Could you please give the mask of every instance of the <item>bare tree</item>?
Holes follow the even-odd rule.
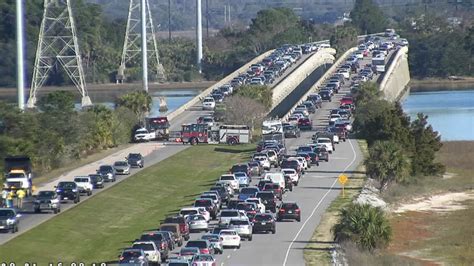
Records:
[[[253,99],[246,97],[235,95],[230,97],[226,103],[225,116],[224,120],[228,124],[241,124],[250,126],[254,129],[254,125],[259,125],[266,114],[266,110],[264,105]]]

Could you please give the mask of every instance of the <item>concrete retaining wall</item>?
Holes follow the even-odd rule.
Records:
[[[168,119],[171,120],[175,118],[181,114],[189,108],[195,105],[200,102],[200,100],[210,94],[212,90],[230,82],[232,79],[242,73],[246,72],[251,65],[259,62],[272,53],[275,50],[270,50],[256,57],[252,60],[243,66],[227,76],[208,88],[179,108],[167,115]]]
[[[327,64],[334,62],[334,56],[336,52],[333,48],[329,48],[327,49],[322,49],[312,55],[294,71],[290,74],[273,88],[272,103],[272,109],[279,105],[284,99],[316,69],[321,66]]]
[[[282,118],[285,120],[289,117],[296,107],[300,104],[306,99],[309,94],[318,92],[321,85],[323,83],[328,79],[329,79],[333,72],[335,72],[338,66],[348,58],[353,52],[357,51],[357,47],[353,47],[346,51],[325,73],[321,76],[317,82],[313,84],[311,88],[297,101],[294,104]]]
[[[408,64],[408,47],[401,47],[397,52],[392,62],[386,72],[381,82],[379,87],[383,94],[383,98],[389,101],[394,101],[398,100],[403,93],[410,80],[410,76]]]

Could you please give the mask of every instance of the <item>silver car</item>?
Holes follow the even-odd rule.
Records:
[[[229,228],[234,230],[238,233],[241,238],[245,238],[249,241],[252,241],[253,228],[252,225],[248,219],[232,219],[229,223]]]
[[[115,170],[116,174],[121,175],[129,175],[130,173],[130,164],[126,161],[116,161],[113,166]]]
[[[209,229],[209,225],[204,216],[200,214],[196,214],[194,215],[189,215],[187,218],[188,223],[190,231],[206,231],[206,233]]]

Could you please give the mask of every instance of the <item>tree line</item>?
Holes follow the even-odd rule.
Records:
[[[32,110],[23,112],[11,104],[0,100],[0,159],[10,155],[27,155],[32,159],[33,167],[36,174],[43,174],[53,169],[61,167],[71,162],[85,157],[93,153],[130,142],[133,130],[151,108],[151,98],[147,93],[139,91],[129,93],[117,99],[117,105],[114,110],[101,105],[97,105],[80,112],[75,107],[74,95],[68,91],[54,91],[40,98],[37,104],[38,110]],[[0,169],[3,163],[3,158],[0,162]]]

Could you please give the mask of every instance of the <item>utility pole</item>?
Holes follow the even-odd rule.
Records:
[[[147,46],[146,25],[146,0],[141,0],[141,41],[142,63],[142,74],[143,90],[147,92],[148,92],[148,71],[147,50]]]
[[[170,44],[171,42],[171,0],[168,0],[168,28],[169,34],[168,38]]]
[[[24,40],[23,27],[24,29],[23,22],[23,0],[16,0],[16,30],[17,52],[17,77],[18,103],[18,107],[20,110],[24,110],[24,51]]]
[[[206,34],[208,40],[209,37],[209,5],[208,1],[210,0],[206,0]]]
[[[201,4],[201,0],[196,0],[196,38],[197,58],[197,65],[199,73],[202,73],[202,67],[201,63],[203,55],[202,54],[202,23]]]

